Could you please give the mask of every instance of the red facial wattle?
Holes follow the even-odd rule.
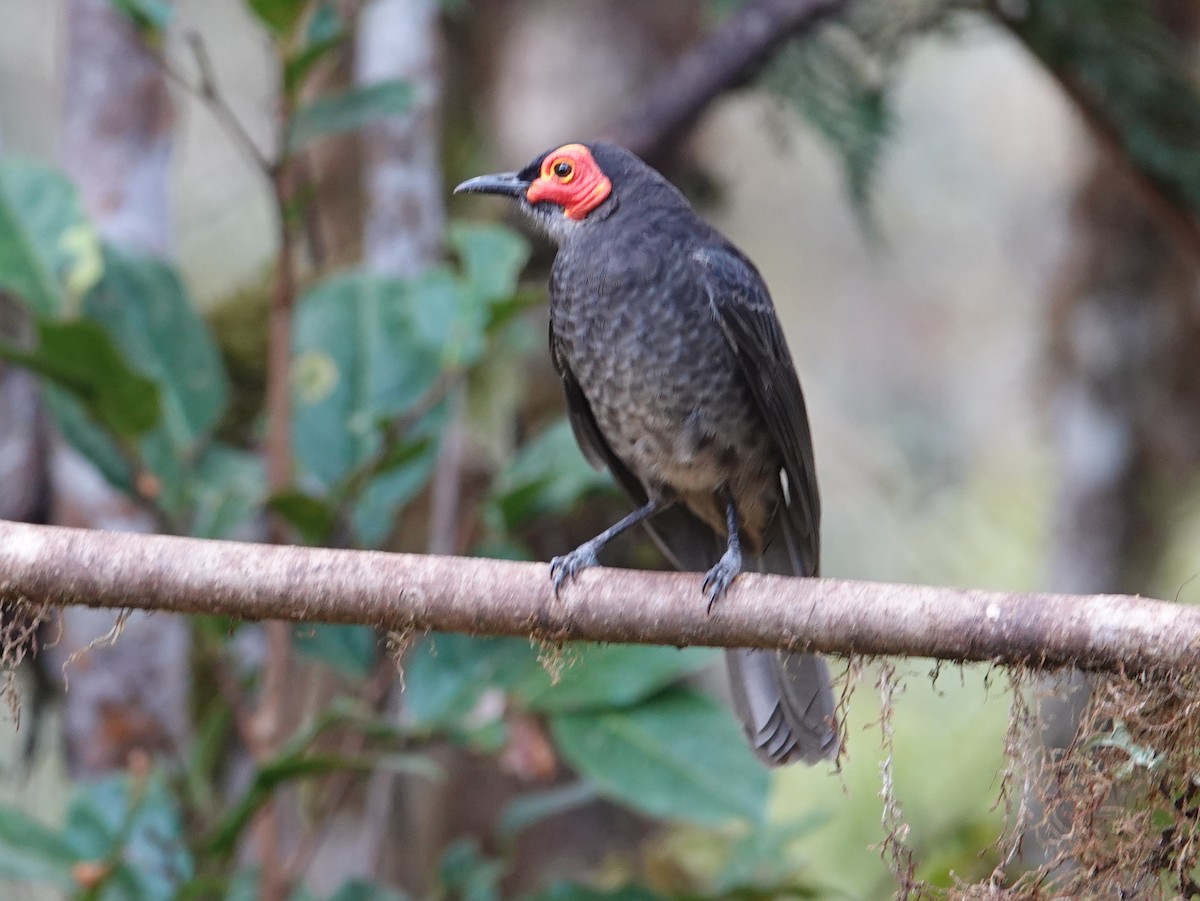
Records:
[[[566,216],[574,220],[582,220],[609,196],[613,185],[600,169],[588,148],[580,144],[567,144],[548,154],[542,164],[539,178],[532,183],[526,192],[526,198],[530,203],[551,202],[562,207]]]

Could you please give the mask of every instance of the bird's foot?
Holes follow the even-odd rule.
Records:
[[[598,558],[592,542],[587,542],[568,554],[554,557],[551,562],[550,569],[554,587],[555,597],[559,596],[563,586],[572,580],[578,573],[587,568],[598,565]]]
[[[702,588],[708,598],[708,610],[710,614],[715,604],[724,594],[742,569],[742,557],[739,549],[735,547],[729,547],[715,566],[706,573]]]

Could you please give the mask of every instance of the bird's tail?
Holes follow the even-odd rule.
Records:
[[[822,658],[810,653],[795,654],[771,650],[730,649],[726,654],[734,706],[747,737],[756,754],[768,764],[781,765],[796,761],[814,764],[837,756],[840,745],[831,680],[827,665]],[[787,575],[802,574],[791,536],[781,516],[768,533],[760,563],[761,571]]]
[[[732,649],[725,651],[734,705],[745,733],[755,753],[769,765],[782,765],[799,760],[809,764],[836,757],[840,745],[834,718],[834,701],[828,667],[823,659],[811,653],[794,654],[768,650]]]
[[[754,752],[768,764],[779,765],[800,760],[810,764],[836,757],[840,747],[830,675],[824,660],[813,654],[741,649],[726,651],[734,707]],[[724,549],[726,540],[678,504],[645,525],[677,570],[703,572],[716,563]],[[767,534],[759,564],[760,571],[788,575],[806,575],[801,552],[784,516],[777,516]]]

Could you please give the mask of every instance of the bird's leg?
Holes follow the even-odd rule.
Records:
[[[566,555],[554,557],[551,562],[551,571],[556,597],[564,585],[579,572],[588,567],[598,565],[597,553],[610,541],[621,533],[666,508],[669,504],[657,498],[651,498],[648,502],[593,538]]]
[[[709,570],[705,577],[703,588],[709,599],[708,609],[710,613],[715,603],[725,592],[742,569],[742,560],[736,508],[731,495],[726,494],[727,549],[715,566]]]

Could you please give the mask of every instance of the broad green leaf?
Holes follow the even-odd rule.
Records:
[[[224,896],[223,901],[261,901],[261,874],[258,868],[241,870],[234,874],[230,880]]]
[[[324,97],[297,111],[291,122],[288,145],[291,152],[297,152],[318,138],[354,131],[383,117],[405,114],[411,106],[413,91],[407,81],[393,80],[366,86],[352,88],[336,96]]]
[[[438,867],[440,887],[445,896],[463,901],[499,901],[499,883],[505,869],[503,862],[484,856],[474,839],[459,839],[448,846]]]
[[[462,280],[446,266],[432,268],[411,282],[411,315],[418,332],[427,343],[437,348],[442,365],[448,367],[460,367],[476,361],[483,349],[487,315],[485,303],[481,297],[467,288]]]
[[[576,883],[559,882],[524,901],[668,901],[647,888],[631,885],[613,889],[598,889]]]
[[[542,791],[529,792],[514,799],[502,811],[497,827],[502,838],[509,839],[530,826],[552,816],[561,814],[597,800],[598,796],[595,786],[585,781],[577,781]]]
[[[767,770],[752,756],[731,713],[704,695],[685,689],[670,689],[638,706],[607,711],[564,714],[550,717],[551,732],[566,760],[582,775],[593,781],[602,792],[650,815],[717,825],[736,817],[761,820],[764,815],[768,780]]]
[[[406,896],[389,888],[361,880],[353,880],[341,886],[334,894],[329,897],[328,901],[405,901]]]
[[[309,45],[325,42],[345,35],[345,22],[336,5],[330,0],[322,0],[317,5],[310,18],[305,33],[305,40]]]
[[[674,648],[637,645],[576,645],[565,648],[565,664],[556,685],[544,668],[539,668],[533,677],[516,688],[516,693],[530,710],[551,713],[625,707],[638,703],[684,677],[711,664],[717,656],[713,650],[697,648],[682,650]]]
[[[304,543],[315,546],[322,546],[328,542],[333,533],[335,525],[335,515],[333,510],[322,500],[299,491],[288,491],[272,496],[268,502],[269,509],[283,517],[299,535]]]
[[[102,266],[97,235],[87,219],[75,189],[61,173],[48,167],[20,160],[0,161],[0,287],[18,296],[38,315],[52,316],[70,311],[75,301],[100,277]]]
[[[0,357],[31,369],[71,393],[97,421],[118,435],[135,436],[146,432],[158,424],[160,417],[159,394],[155,383],[131,369],[104,329],[92,321],[81,320],[62,322],[41,319],[37,324],[38,346],[27,351],[0,343]]]
[[[448,240],[460,259],[468,285],[489,301],[511,297],[517,291],[517,280],[529,256],[529,243],[513,229],[494,224],[456,222],[449,225]]]
[[[530,520],[550,514],[566,512],[587,496],[613,489],[610,477],[592,468],[579,450],[567,420],[563,418],[526,444],[497,480],[485,514],[494,531],[507,534]]]
[[[405,658],[404,718],[406,722],[420,729],[430,729],[457,725],[474,710],[482,694],[490,688],[508,689],[535,678],[535,673],[540,670],[537,655],[528,640],[513,638],[488,638],[446,633],[427,636]]]
[[[0,879],[12,880],[36,884],[51,884],[67,891],[74,887],[70,868],[80,859],[62,835],[40,824],[16,808],[0,807]]]
[[[137,27],[155,34],[165,32],[170,24],[174,11],[172,4],[166,0],[110,0],[113,6],[132,19]]]
[[[262,458],[257,454],[224,445],[215,444],[206,448],[196,466],[188,485],[191,515],[190,535],[203,538],[231,538],[260,511],[265,495],[266,477]]]
[[[378,656],[378,638],[374,630],[366,626],[334,624],[297,624],[294,629],[294,647],[303,655],[332,667],[348,677],[362,679],[369,675]]]
[[[42,393],[43,399],[59,430],[73,448],[90,461],[111,485],[128,494],[135,492],[134,477],[129,462],[109,432],[99,425],[76,396],[52,384],[44,384]]]
[[[77,792],[70,805],[64,837],[81,860],[117,859],[117,867],[111,879],[111,889],[100,896],[105,899],[133,898],[139,901],[173,901],[182,885],[192,875],[192,859],[184,840],[182,822],[177,803],[162,776],[156,773],[139,780],[125,775],[108,777],[86,785]]]
[[[303,47],[289,56],[284,65],[284,90],[291,94],[301,87],[308,73],[334,49],[342,44],[349,35],[342,17],[334,5],[327,0],[320,3],[314,11],[305,30]]]
[[[434,459],[433,443],[425,444],[410,457],[379,459],[383,452],[382,427],[427,394],[440,376],[438,350],[423,337],[410,314],[412,296],[405,282],[370,274],[352,274],[321,283],[303,298],[297,311],[293,366],[295,451],[300,469],[328,491],[365,466],[386,469],[370,481],[358,499],[351,518],[359,543],[374,544],[386,536],[397,509],[419,491],[427,479]],[[431,418],[407,438],[421,441],[436,424]]]
[[[104,277],[84,299],[84,314],[105,327],[127,359],[159,385],[163,416],[161,424],[139,441],[144,462],[162,484],[161,502],[168,511],[179,512],[185,505],[189,475],[227,403],[227,381],[220,355],[208,329],[188,297],[176,273],[162,262],[106,248]]]
[[[431,476],[437,457],[437,446],[431,439],[432,434],[445,428],[445,409],[440,408],[428,415],[413,431],[420,433],[411,441],[402,443],[381,460],[377,475],[372,479],[351,511],[350,519],[353,531],[361,543],[367,546],[378,546],[386,540],[392,528],[396,512],[419,492]]]
[[[263,25],[277,37],[284,38],[291,34],[304,12],[308,0],[248,0],[248,6]]]

